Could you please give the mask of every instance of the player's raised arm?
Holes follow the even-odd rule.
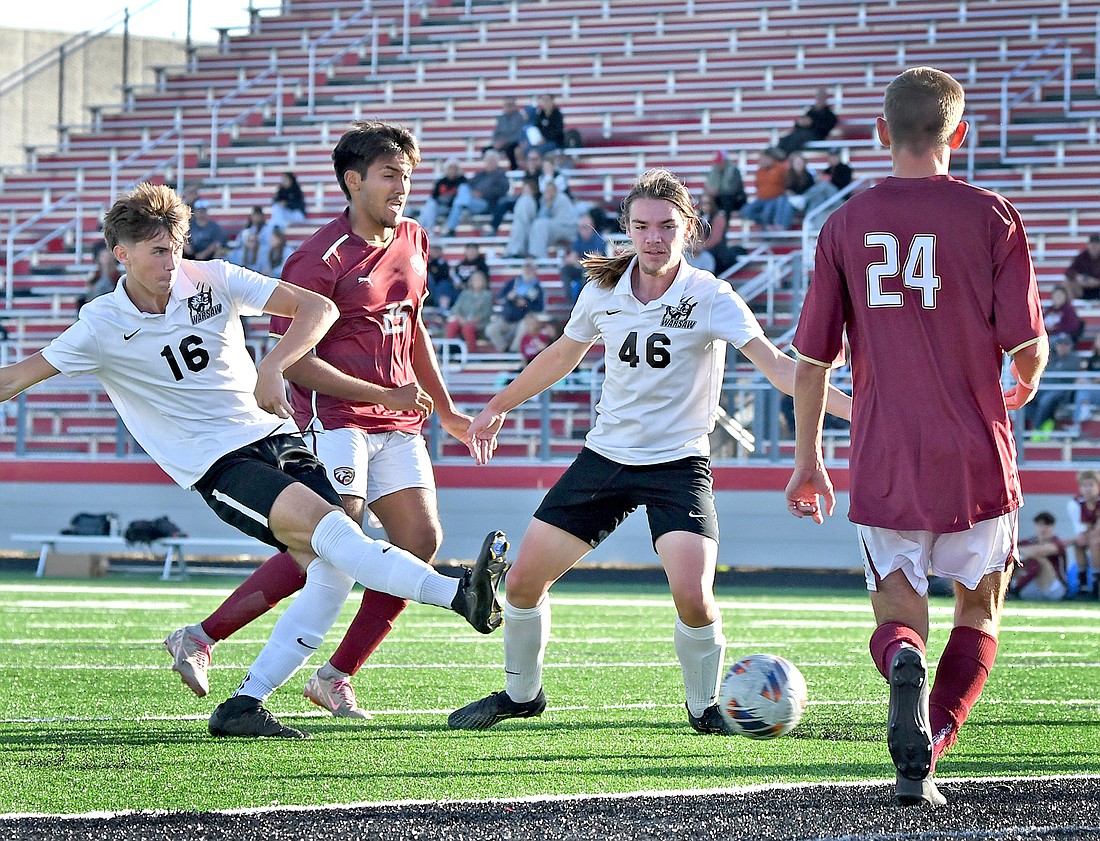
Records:
[[[313,348],[338,318],[338,309],[330,299],[296,286],[280,281],[263,308],[266,313],[291,318],[292,322],[282,337],[258,365],[258,377],[255,394],[260,407],[280,417],[291,417],[291,409],[286,397],[283,372]]]
[[[766,376],[771,384],[781,391],[791,396],[796,396],[796,361],[781,351],[768,338],[754,338],[740,348],[741,352]],[[852,398],[833,386],[828,385],[826,396],[825,411],[844,420],[851,420]]]
[[[0,369],[0,402],[11,399],[28,388],[59,373],[58,369],[49,363],[40,352],[36,353],[18,362]]]

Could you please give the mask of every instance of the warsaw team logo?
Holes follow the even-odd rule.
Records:
[[[344,486],[350,486],[355,478],[355,470],[351,467],[338,467],[333,471],[333,475],[337,482]]]
[[[189,312],[192,324],[194,325],[214,317],[222,311],[222,305],[213,303],[211,288],[204,286],[200,286],[197,293],[187,299]]]
[[[692,301],[686,297],[682,297],[677,307],[665,306],[666,311],[661,323],[662,328],[693,329],[697,322],[689,319],[698,302]]]

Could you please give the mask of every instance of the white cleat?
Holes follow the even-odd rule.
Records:
[[[194,626],[187,626],[171,633],[164,642],[166,649],[174,658],[172,669],[178,673],[185,684],[199,697],[205,697],[209,691],[208,671],[210,663],[212,646],[193,633]]]
[[[327,710],[337,717],[367,719],[371,717],[370,713],[358,706],[354,690],[347,678],[343,677],[330,679],[321,677],[318,672],[314,672],[305,685],[303,695],[314,704]]]

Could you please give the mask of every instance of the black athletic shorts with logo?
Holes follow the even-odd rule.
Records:
[[[645,506],[654,545],[660,536],[673,531],[686,531],[718,540],[719,534],[709,461],[705,456],[689,457],[665,463],[646,465],[623,465],[584,448],[572,464],[550,490],[535,513],[535,518],[561,529],[596,547],[639,506]]]
[[[228,453],[217,460],[194,486],[218,517],[247,535],[285,551],[286,545],[277,540],[268,525],[268,516],[277,497],[289,486],[301,482],[332,505],[342,507],[341,499],[334,489],[323,466],[309,449],[300,434],[282,434],[268,437]]]

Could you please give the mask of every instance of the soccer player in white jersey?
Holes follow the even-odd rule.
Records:
[[[595,342],[603,338],[606,372],[595,423],[580,454],[537,509],[508,576],[505,606],[505,688],[452,713],[447,723],[455,729],[485,729],[505,719],[539,716],[547,705],[542,683],[543,659],[550,632],[549,590],[552,584],[605,538],[640,504],[646,507],[655,548],[666,571],[678,616],[673,636],[683,675],[689,723],[699,733],[728,733],[716,705],[726,640],[712,589],[719,543],[710,469],[708,437],[713,428],[722,385],[726,344],[733,343],[774,385],[789,394],[793,392],[795,361],[778,350],[764,335],[754,316],[729,284],[687,264],[684,246],[698,235],[699,219],[686,189],[668,170],[656,169],[641,175],[624,201],[619,219],[635,249],[613,257],[589,255],[584,262],[589,276],[562,336],[536,357],[474,420],[469,430],[471,453],[480,464],[491,458],[506,413],[557,382],[575,368]],[[851,399],[833,388],[829,396],[829,412],[848,419]]]
[[[293,626],[300,643],[315,648],[336,619],[354,579],[369,588],[457,611],[482,633],[490,633],[501,621],[493,590],[505,562],[485,551],[461,581],[440,575],[414,555],[382,541],[370,540],[345,513],[325,471],[306,446],[291,417],[282,372],[314,347],[338,317],[335,304],[320,295],[221,261],[195,262],[181,259],[191,211],[169,187],[143,183],[114,203],[104,219],[104,238],[126,271],[115,290],[82,307],[78,321],[38,353],[0,370],[0,402],[56,374],[96,374],[137,443],[181,486],[196,489],[220,518],[249,535],[291,553],[308,575],[303,591],[276,624]],[[302,738],[304,734],[277,721],[254,695],[238,694],[218,706],[209,722],[211,734]],[[291,318],[289,328],[256,368],[248,354],[240,317],[264,313]]]

